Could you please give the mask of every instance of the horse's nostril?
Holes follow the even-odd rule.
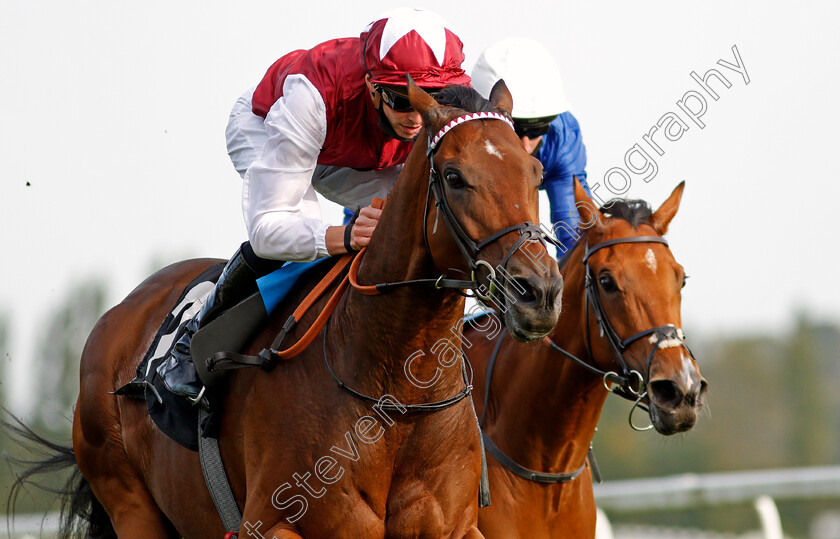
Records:
[[[513,279],[515,285],[510,288],[514,295],[517,303],[530,304],[537,301],[537,295],[534,289],[526,278],[518,277]]]
[[[649,383],[649,390],[651,397],[658,406],[666,408],[675,408],[679,406],[683,398],[683,393],[674,382],[667,380],[656,380]]]

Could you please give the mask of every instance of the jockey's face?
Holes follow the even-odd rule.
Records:
[[[537,149],[544,135],[550,133],[551,123],[559,116],[555,114],[543,117],[531,118],[513,118],[514,128],[524,148],[529,154],[533,155],[535,150]]]
[[[423,122],[419,113],[413,110],[405,112],[400,112],[393,109],[386,103],[382,102],[382,110],[385,116],[397,135],[405,139],[413,139],[419,134],[423,127]],[[369,75],[366,75],[366,83],[375,108],[379,108],[382,97],[375,89]]]
[[[527,136],[521,136],[520,139],[522,143],[524,148],[528,154],[532,154],[539,144],[541,142],[542,136],[539,136],[535,138],[530,138]]]
[[[403,112],[394,111],[386,103],[383,108],[383,112],[396,133],[401,137],[407,139],[413,139],[419,134],[423,127],[422,119],[419,113],[415,111]]]

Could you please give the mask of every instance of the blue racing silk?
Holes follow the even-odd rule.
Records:
[[[586,151],[577,119],[569,112],[563,112],[551,123],[548,134],[544,135],[536,156],[543,165],[543,182],[540,188],[546,191],[550,205],[550,217],[555,236],[566,249],[558,249],[558,259],[576,243],[577,227],[580,220],[575,206],[573,176],[576,176],[587,193],[591,196],[586,179]]]

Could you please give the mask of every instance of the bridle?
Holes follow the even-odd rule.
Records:
[[[430,168],[429,183],[424,211],[423,227],[425,248],[431,257],[427,235],[427,222],[432,195],[435,199],[435,205],[450,232],[453,239],[469,265],[471,272],[471,280],[454,280],[442,275],[436,279],[419,279],[367,286],[354,284],[354,279],[349,280],[356,290],[369,295],[384,293],[397,287],[419,284],[432,284],[436,289],[453,288],[457,290],[470,289],[481,299],[492,298],[495,287],[495,271],[489,263],[483,260],[478,260],[477,256],[483,248],[512,232],[519,232],[519,236],[504,257],[500,267],[504,268],[512,255],[527,241],[550,240],[539,227],[530,222],[510,226],[492,234],[483,240],[476,242],[467,234],[454,214],[446,198],[440,174],[434,162],[435,153],[441,139],[456,126],[469,121],[492,119],[505,121],[513,129],[512,121],[504,115],[494,112],[479,112],[460,116],[452,120],[439,130],[435,137],[429,137],[426,153]],[[464,381],[464,388],[454,396],[434,403],[414,404],[407,404],[400,407],[411,411],[432,412],[449,407],[470,395],[472,391],[472,368],[462,351],[462,374]],[[340,388],[350,393],[358,399],[376,403],[376,399],[352,389],[340,380],[330,365],[327,356],[325,327],[324,336],[324,361],[329,372]],[[487,287],[476,280],[476,270],[480,267],[486,267],[489,271],[489,282]],[[352,263],[351,274],[358,265],[361,252]],[[486,295],[482,295],[484,290],[488,291]]]
[[[513,122],[507,117],[497,112],[476,112],[455,118],[442,127],[433,138],[430,134],[426,154],[430,166],[429,183],[424,211],[424,241],[427,251],[429,251],[427,224],[432,197],[438,215],[442,216],[444,222],[452,238],[469,266],[471,286],[465,287],[472,290],[476,296],[483,300],[493,299],[496,283],[496,271],[488,261],[478,259],[479,254],[484,248],[510,233],[518,232],[519,236],[504,256],[499,267],[504,269],[512,256],[524,243],[534,241],[551,241],[540,227],[529,221],[504,228],[477,242],[468,235],[453,212],[446,196],[441,174],[434,160],[440,140],[455,127],[468,121],[477,120],[494,119],[504,121],[513,129]],[[488,285],[478,283],[476,272],[481,266],[488,271]]]
[[[601,249],[620,244],[637,243],[659,243],[668,247],[667,239],[657,236],[633,236],[604,241],[590,248],[587,242],[582,262],[585,266],[585,292],[584,301],[586,346],[587,354],[592,359],[592,351],[589,310],[590,306],[599,328],[600,335],[608,339],[618,370],[605,371],[575,356],[561,348],[548,337],[543,340],[554,350],[588,370],[602,377],[606,389],[634,403],[629,419],[631,427],[635,430],[649,430],[652,426],[641,428],[633,424],[632,415],[637,407],[648,412],[647,407],[640,402],[647,396],[647,388],[652,360],[656,352],[662,348],[678,345],[686,350],[692,360],[695,357],[687,345],[681,329],[672,324],[668,324],[643,330],[622,340],[612,326],[601,302],[596,279],[588,262],[593,253]],[[644,374],[628,367],[624,354],[633,343],[646,336],[653,345],[646,361],[646,368]],[[611,388],[608,383],[614,384]]]
[[[601,377],[607,390],[634,402],[629,415],[630,426],[637,431],[650,430],[654,426],[638,427],[633,423],[633,414],[636,408],[649,411],[641,402],[647,395],[647,382],[653,357],[659,349],[673,346],[677,342],[694,360],[694,355],[686,344],[682,330],[671,324],[646,329],[622,340],[613,328],[600,300],[595,277],[588,262],[592,254],[601,249],[620,244],[633,243],[659,243],[668,247],[668,241],[658,236],[635,236],[604,241],[590,248],[587,242],[582,262],[585,267],[585,284],[584,307],[587,356],[592,357],[591,336],[589,320],[590,304],[602,337],[606,335],[619,370],[605,371],[561,348],[547,336],[543,341],[554,350],[584,368]],[[488,451],[509,471],[529,481],[544,483],[563,483],[572,481],[582,473],[587,461],[573,472],[559,473],[540,472],[523,467],[499,449],[482,429],[482,435]],[[646,336],[650,336],[650,341],[654,344],[647,358],[645,374],[629,368],[623,354],[631,344]],[[504,336],[500,335],[489,360],[485,384],[484,405],[479,423],[481,427],[487,412],[493,368]],[[586,458],[591,466],[593,478],[597,481],[601,480],[591,444]],[[571,252],[560,263],[561,268],[568,259]],[[608,383],[615,384],[611,388]]]
[[[495,267],[504,269],[510,258],[524,243],[532,241],[558,243],[538,226],[529,221],[504,228],[479,241],[473,240],[464,229],[455,215],[446,197],[441,175],[434,161],[440,140],[456,126],[474,120],[501,120],[513,128],[512,121],[502,114],[495,112],[475,112],[454,118],[441,128],[434,137],[429,134],[426,155],[429,162],[429,180],[424,210],[423,229],[424,246],[431,259],[432,257],[427,234],[429,211],[433,197],[437,215],[441,216],[452,238],[468,265],[470,272],[470,279],[452,279],[443,274],[436,278],[424,278],[370,285],[362,285],[357,282],[357,274],[364,250],[356,255],[350,269],[350,283],[358,292],[368,295],[382,294],[404,286],[415,285],[429,285],[437,289],[452,288],[459,294],[471,297],[462,290],[471,290],[474,296],[486,301],[496,299],[495,294],[497,287],[496,269],[487,261],[478,259],[479,253],[486,247],[509,233],[518,232],[519,236],[503,258],[502,263]],[[486,285],[478,281],[477,274],[478,268],[485,268],[488,273]],[[506,301],[507,296],[501,293],[501,301]],[[436,220],[433,232],[438,228]]]
[[[455,216],[445,196],[440,174],[434,162],[435,151],[442,137],[457,126],[468,121],[493,119],[505,121],[513,130],[512,120],[497,112],[478,112],[457,117],[446,124],[434,137],[430,136],[426,155],[429,160],[430,170],[423,225],[425,248],[429,251],[428,239],[426,235],[428,212],[432,194],[435,199],[435,204],[455,242],[468,264],[472,274],[470,280],[458,280],[449,278],[444,274],[436,278],[426,278],[370,285],[358,284],[357,274],[365,249],[353,256],[347,254],[341,259],[347,262],[352,258],[349,270],[316,320],[303,337],[293,347],[281,351],[279,347],[307,310],[332,281],[329,274],[304,301],[288,319],[270,347],[263,350],[256,356],[227,352],[215,353],[207,362],[207,371],[236,369],[246,367],[257,366],[265,370],[271,370],[279,359],[293,357],[309,345],[320,330],[324,328],[324,343],[326,342],[326,324],[340,297],[349,284],[357,291],[366,295],[382,294],[403,286],[416,285],[430,285],[437,289],[452,288],[459,292],[464,289],[469,289],[482,299],[492,298],[495,287],[495,270],[489,263],[477,258],[483,248],[512,232],[519,232],[519,236],[505,256],[500,267],[504,267],[515,251],[527,241],[553,240],[531,221],[505,228],[478,242],[471,239]],[[427,404],[405,405],[408,409],[418,411],[436,411],[452,405],[469,396],[472,390],[472,368],[462,364],[462,370],[465,386],[458,394],[442,401]],[[379,402],[349,387],[340,380],[330,365],[324,344],[324,362],[340,388],[363,400]],[[483,285],[476,280],[476,271],[480,266],[489,269],[488,286]],[[335,278],[345,270],[340,260],[330,272]]]

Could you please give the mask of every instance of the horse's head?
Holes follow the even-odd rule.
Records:
[[[702,407],[707,386],[691,353],[685,344],[681,326],[681,290],[685,282],[685,273],[662,238],[678,209],[684,185],[680,184],[655,213],[644,201],[615,201],[598,210],[576,180],[575,195],[585,232],[582,241],[586,247],[584,262],[587,275],[587,337],[593,359],[601,369],[615,373],[625,386],[619,393],[629,398],[639,397],[648,404],[650,420],[658,432],[668,435],[688,430],[695,424],[698,412]]]
[[[540,162],[525,152],[509,121],[512,99],[503,82],[499,81],[491,93],[489,103],[470,88],[460,87],[449,90],[463,93],[456,107],[443,106],[409,80],[409,98],[413,107],[422,115],[428,136],[427,154],[431,168],[425,218],[425,239],[434,265],[444,273],[460,272],[480,284],[476,294],[502,312],[507,327],[514,338],[525,341],[540,338],[552,330],[559,317],[562,286],[562,278],[554,260],[545,247],[539,227],[538,192],[542,171]]]

